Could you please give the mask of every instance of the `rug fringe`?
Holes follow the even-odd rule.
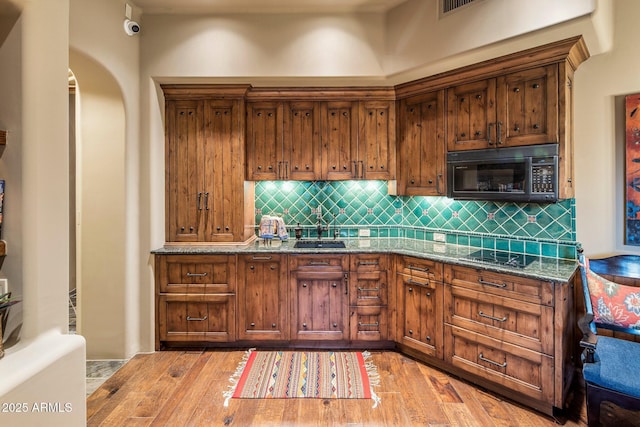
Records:
[[[251,354],[257,348],[251,348],[246,351],[242,359],[233,375],[229,379],[230,385],[228,386],[228,390],[223,392],[223,395],[225,398],[223,406],[228,407],[230,399],[232,398],[238,384],[239,380]]]
[[[373,388],[380,386],[380,376],[377,367],[372,360],[372,354],[368,351],[363,351],[362,353],[365,364],[365,368],[369,378],[371,396],[374,403],[372,407],[375,408],[381,403],[381,399],[375,392]]]

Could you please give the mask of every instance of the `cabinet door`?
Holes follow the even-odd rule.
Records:
[[[384,180],[395,179],[395,136],[396,132],[395,111],[395,103],[391,101],[364,101],[359,103],[359,120],[360,124],[358,136],[358,152],[356,160],[358,164],[357,178],[373,180]]]
[[[483,81],[466,84],[447,89],[448,102],[447,123],[448,134],[447,139],[448,151],[466,150],[486,148],[496,146],[499,131],[496,116],[496,79],[489,79]]]
[[[443,320],[442,315],[442,284],[438,283],[422,281],[403,275],[398,275],[400,307],[399,335],[403,344],[413,348],[431,356],[441,358],[443,354],[442,331]]]
[[[401,121],[399,143],[400,169],[398,175],[398,191],[400,195],[441,195],[446,193],[446,148],[444,138],[444,90],[443,90],[400,101],[400,107]]]
[[[201,161],[203,138],[203,101],[194,101],[172,101],[166,103],[166,209],[167,214],[166,229],[166,241],[193,242],[198,240],[202,220],[203,184],[202,171],[203,165]]]
[[[388,339],[388,311],[386,306],[359,306],[357,307],[350,307],[350,326],[351,340],[364,341],[382,341]]]
[[[306,180],[311,181],[320,179],[321,175],[320,117],[320,104],[315,102],[288,102],[285,107],[284,122],[284,147],[282,160],[278,162],[278,172],[280,179],[289,180]]]
[[[321,116],[322,124],[322,178],[328,180],[345,180],[354,179],[357,175],[359,166],[357,160],[357,103],[348,101],[341,102],[337,101],[323,103]]]
[[[235,100],[218,100],[205,102],[205,129],[204,148],[200,158],[203,163],[204,187],[204,193],[199,207],[204,213],[204,241],[223,242],[239,241],[243,231],[243,199],[239,190],[243,185],[241,165],[241,160],[238,155],[241,141],[239,127],[240,119],[239,102]]]
[[[297,271],[291,273],[292,307],[293,314],[291,335],[294,340],[347,340],[349,333],[347,311],[347,301],[348,285],[342,272],[325,272]]]
[[[158,332],[160,341],[171,342],[235,342],[235,295],[227,294],[218,294],[200,295],[164,294],[158,296]]]
[[[499,77],[497,81],[497,110],[498,120],[502,122],[502,134],[498,140],[509,146],[551,143],[557,143],[559,139],[558,132],[558,88],[557,65],[544,67],[528,70]]]
[[[239,257],[238,268],[238,282],[239,338],[247,340],[288,340],[288,331],[286,322],[287,292],[287,280],[286,257],[278,255],[247,255]]]
[[[247,180],[274,180],[279,179],[278,172],[278,162],[282,161],[283,143],[283,102],[253,102],[247,103]]]

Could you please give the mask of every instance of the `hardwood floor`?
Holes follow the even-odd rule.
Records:
[[[135,356],[120,369],[87,399],[87,426],[276,426],[505,426],[552,426],[558,424],[556,420],[512,402],[395,352],[371,352],[380,375],[380,386],[374,389],[383,401],[375,410],[370,400],[272,399],[231,399],[228,407],[223,407],[223,392],[230,386],[229,379],[242,359],[243,351],[165,351]],[[587,426],[583,398],[581,394],[574,400],[578,403],[567,413],[566,427]]]

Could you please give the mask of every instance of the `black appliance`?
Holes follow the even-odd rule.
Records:
[[[470,200],[514,201],[519,202],[556,202],[558,198],[558,144],[546,144],[542,145],[449,152],[447,156],[448,188],[448,197],[455,199]]]
[[[519,268],[523,268],[535,261],[537,261],[539,258],[535,256],[520,254],[516,254],[504,251],[499,251],[486,249],[482,249],[471,253],[463,258],[472,261],[503,266]]]

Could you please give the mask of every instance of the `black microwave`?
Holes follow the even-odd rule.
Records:
[[[521,202],[556,202],[558,198],[558,144],[546,144],[530,146],[497,148],[451,152],[447,153],[448,197],[455,199],[470,200],[512,201]]]

